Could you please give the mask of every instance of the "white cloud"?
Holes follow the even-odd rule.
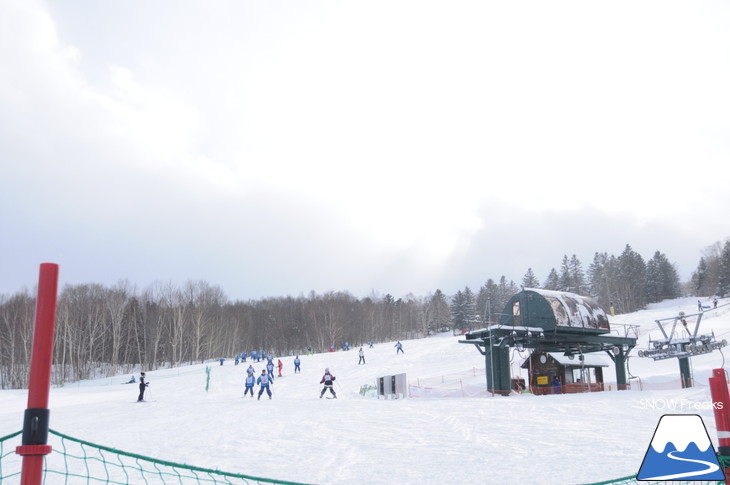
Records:
[[[730,119],[727,7],[663,2],[613,4],[609,7],[578,2],[504,4],[423,2],[236,4],[210,6],[134,3],[124,9],[91,2],[82,9],[61,3],[6,2],[0,5],[0,150],[13,157],[0,184],[5,198],[22,213],[13,215],[15,233],[48,219],[103,240],[122,239],[151,248],[147,269],[182,276],[166,254],[170,248],[215,283],[227,278],[225,259],[238,261],[235,271],[256,274],[272,292],[316,288],[422,288],[440,285],[440,277],[455,283],[476,272],[519,278],[529,266],[552,264],[578,242],[592,254],[606,239],[609,253],[661,226],[657,250],[675,240],[698,245],[691,252],[726,236],[729,228],[720,215],[729,202],[723,182],[730,174],[726,135]],[[496,261],[482,258],[490,248],[510,254]],[[523,221],[539,227],[541,251]],[[209,238],[192,237],[188,229],[196,223]],[[242,242],[245,252],[220,236]],[[208,255],[205,244],[222,248]],[[586,237],[591,230],[607,238]],[[104,276],[89,269],[89,279]],[[44,209],[41,199],[55,201]]]

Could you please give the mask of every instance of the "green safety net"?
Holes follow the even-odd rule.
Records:
[[[260,484],[305,485],[301,483],[249,476],[165,461],[86,442],[49,429],[49,443],[52,447],[52,451],[44,460],[44,485],[67,484],[143,484],[147,485],[168,484]],[[21,444],[22,430],[0,438],[0,483],[20,483],[22,457],[16,454],[16,447]],[[721,485],[725,481],[639,481],[633,475],[621,478],[591,483],[586,485],[640,485],[644,484],[689,485]],[[720,464],[724,467],[729,464],[720,456]],[[565,483],[573,483],[568,478]],[[15,478],[13,482],[4,481]]]
[[[44,457],[44,485],[67,484],[116,484],[120,485],[135,484],[155,485],[162,484],[262,484],[303,485],[302,483],[250,476],[160,460],[83,441],[49,429],[48,444],[52,446],[52,452]],[[16,447],[21,445],[22,431],[14,433],[0,438],[0,483],[20,483],[23,457],[16,454]]]

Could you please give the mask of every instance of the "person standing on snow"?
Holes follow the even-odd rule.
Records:
[[[397,349],[396,353],[404,353],[403,347],[402,344],[398,341],[395,345],[396,349]]]
[[[270,380],[273,380],[274,366],[273,362],[272,361],[268,361],[268,362],[266,365],[266,369],[268,372],[268,373]]]
[[[146,380],[146,376],[145,372],[141,372],[140,378],[138,402],[142,402],[143,401],[144,393],[146,388],[149,384]]]
[[[333,384],[335,377],[330,373],[328,368],[326,368],[325,373],[319,383],[324,384],[324,388],[322,390],[320,394],[320,398],[322,398],[328,388],[336,400],[337,396],[333,388]]]
[[[267,393],[270,400],[272,397],[272,393],[270,387],[273,381],[268,374],[266,370],[262,370],[262,374],[258,377],[257,382],[260,386],[260,389],[258,393],[258,401],[263,393],[265,389]]]
[[[247,372],[251,372],[251,373],[255,374],[255,370],[253,366],[251,365],[253,364],[250,364],[247,370]]]
[[[278,369],[278,376],[281,377],[282,377],[282,373],[283,365],[282,361],[279,358],[277,363]]]
[[[295,367],[294,372],[296,373],[300,372],[300,361],[301,363],[299,356],[297,355],[294,360],[294,365]]]
[[[362,347],[360,347],[359,352],[359,360],[358,365],[362,364],[366,364],[365,363],[364,351]]]
[[[256,382],[256,378],[251,369],[249,369],[245,378],[245,387],[244,398],[250,392],[251,398],[255,397],[253,389]]]

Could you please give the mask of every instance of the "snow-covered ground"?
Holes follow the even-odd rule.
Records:
[[[696,298],[667,301],[636,313],[611,317],[611,324],[640,325],[640,342],[629,361],[633,390],[616,392],[614,367],[603,371],[613,391],[569,395],[489,397],[482,393],[463,392],[466,397],[407,398],[390,401],[360,394],[361,385],[374,385],[377,376],[406,373],[410,384],[428,384],[438,396],[456,378],[463,389],[486,388],[483,356],[471,345],[459,344],[459,337],[443,334],[422,340],[403,341],[405,354],[397,354],[392,342],[365,349],[366,365],[358,365],[357,349],[302,357],[301,373],[293,374],[293,356],[284,356],[284,377],[275,379],[272,400],[243,398],[243,374],[248,365],[210,363],[210,386],[206,393],[206,364],[148,372],[150,387],[147,396],[151,402],[136,404],[137,387],[123,384],[130,375],[76,383],[50,391],[51,429],[86,441],[163,460],[269,478],[321,484],[372,484],[521,483],[562,484],[596,482],[637,473],[660,417],[670,413],[700,414],[707,427],[714,446],[718,445],[707,379],[713,369],[726,365],[721,351],[691,359],[697,386],[680,390],[677,359],[662,361],[636,357],[637,350],[646,348],[648,339],[661,337],[654,320],[697,311]],[[0,436],[20,430],[27,400],[26,391],[0,391]],[[730,301],[721,299],[719,308],[705,313],[699,332],[714,332],[719,340],[730,338]],[[337,377],[335,387],[339,399],[319,399],[320,379],[326,366]],[[528,353],[513,353],[513,376],[527,376],[519,366]],[[254,364],[258,375],[264,363]]]

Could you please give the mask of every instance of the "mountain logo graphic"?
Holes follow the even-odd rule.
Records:
[[[658,481],[725,480],[724,474],[716,455],[703,421],[699,415],[663,415],[660,419],[644,458],[636,479],[642,481]]]

